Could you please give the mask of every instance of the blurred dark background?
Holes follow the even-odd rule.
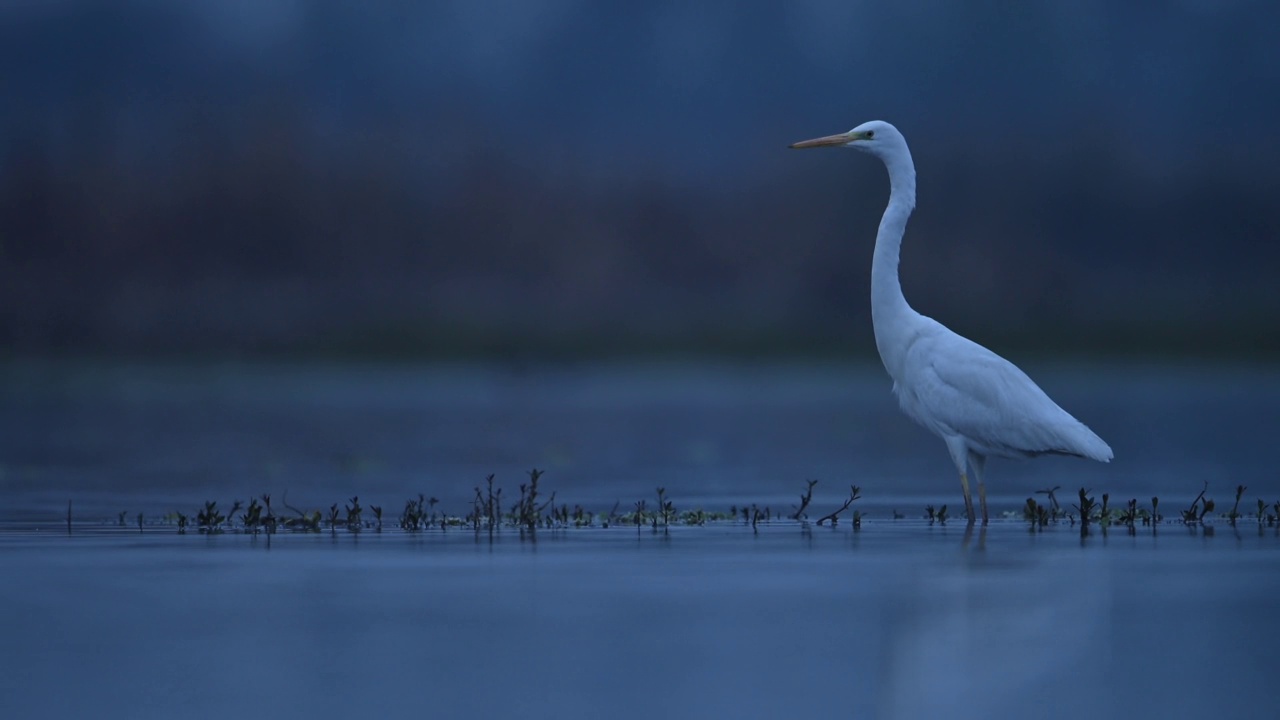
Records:
[[[1058,354],[1274,357],[1280,353],[1279,145],[1274,123],[1280,114],[1280,5],[1262,1],[972,3],[851,1],[594,3],[571,0],[462,0],[454,2],[7,0],[0,9],[0,345],[14,354],[427,357],[681,353],[872,355],[867,284],[872,241],[888,187],[879,163],[844,151],[791,153],[786,144],[879,118],[896,123],[911,141],[920,175],[920,203],[904,249],[904,286],[915,307],[1002,350]]]

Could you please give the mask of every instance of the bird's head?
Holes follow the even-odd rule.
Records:
[[[867,152],[882,158],[902,152],[906,149],[906,143],[902,134],[890,123],[876,120],[864,123],[847,132],[803,141],[792,144],[790,148],[801,149],[820,147],[848,147]]]

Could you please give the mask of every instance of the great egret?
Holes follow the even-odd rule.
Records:
[[[987,456],[1030,457],[1046,454],[1073,455],[1108,463],[1113,456],[1111,448],[1092,431],[1053,402],[1024,372],[992,351],[957,334],[936,321],[911,309],[902,292],[898,272],[901,241],[916,199],[916,172],[905,138],[892,124],[872,120],[847,132],[795,143],[791,148],[850,147],[880,157],[888,171],[891,189],[888,204],[880,223],[873,254],[871,281],[871,308],[876,345],[904,413],[943,439],[959,472],[969,524],[975,520],[968,476],[970,469],[976,482],[984,525],[988,520],[983,473]]]

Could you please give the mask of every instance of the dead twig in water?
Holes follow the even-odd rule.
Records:
[[[1214,508],[1214,501],[1203,498],[1207,491],[1208,482],[1204,481],[1204,487],[1188,509],[1182,512],[1182,516],[1184,524],[1190,524],[1203,521],[1203,517]],[[1201,510],[1197,513],[1197,508],[1203,500],[1203,505]]]
[[[851,492],[849,497],[839,509],[821,518],[817,521],[817,525],[822,526],[827,520],[831,521],[833,526],[837,524],[839,515],[849,508],[854,501],[860,498],[860,488],[857,486],[851,486]],[[861,514],[855,512],[854,524],[860,526]]]
[[[818,480],[807,480],[807,489],[800,497],[800,505],[790,517],[792,520],[801,520],[806,518],[804,513],[811,501],[814,486],[817,484]]]

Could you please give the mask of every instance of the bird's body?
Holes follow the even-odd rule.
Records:
[[[915,204],[915,168],[902,133],[888,123],[873,121],[841,134],[797,143],[791,147],[849,146],[880,156],[889,173],[891,189],[890,198],[879,227],[873,258],[871,285],[872,316],[877,348],[904,413],[943,439],[959,472],[969,521],[975,521],[968,480],[970,469],[976,479],[984,524],[988,520],[983,477],[986,456],[1031,457],[1046,454],[1074,455],[1107,463],[1113,452],[1103,440],[1051,400],[1024,372],[1002,357],[912,309],[902,293],[898,271],[900,249],[905,227]]]

